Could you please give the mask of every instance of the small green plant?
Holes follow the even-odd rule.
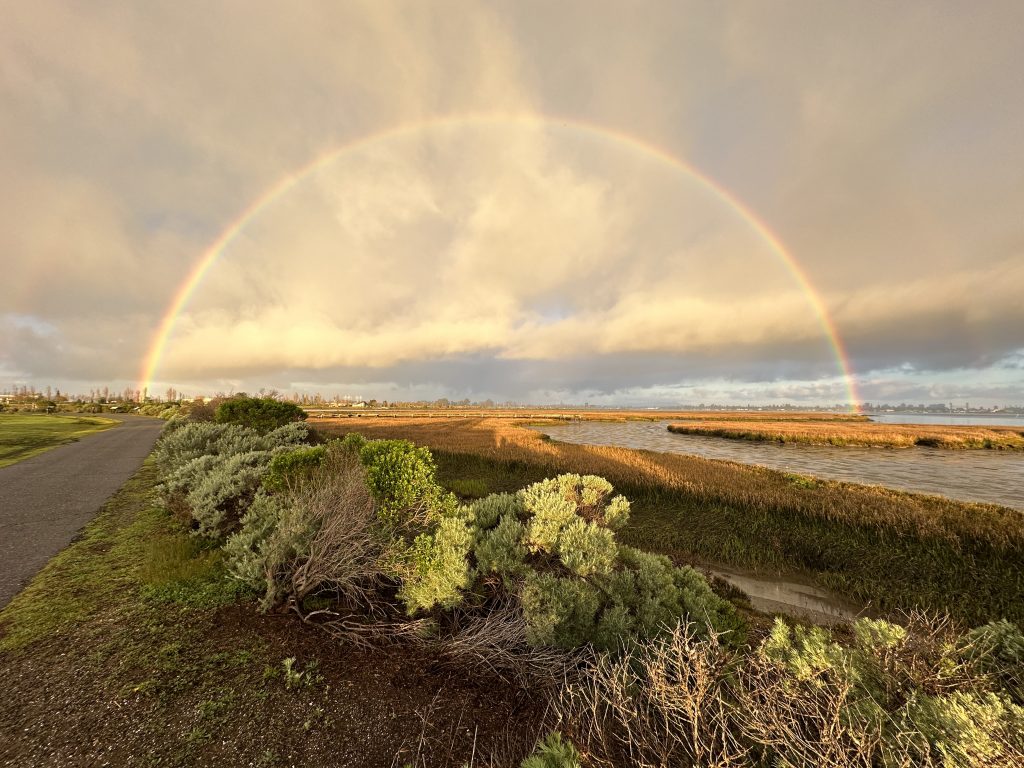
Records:
[[[293,656],[283,660],[282,664],[285,687],[291,690],[301,687],[304,682],[304,673],[296,670],[295,667],[296,660]]]
[[[297,669],[295,657],[287,657],[282,662],[281,671],[285,687],[289,690],[294,690],[315,685],[321,682],[323,678],[319,671],[319,663],[315,660],[310,661],[302,672]],[[265,670],[264,679],[268,679],[268,675]]]
[[[589,643],[600,649],[615,651],[633,638],[657,634],[687,616],[699,627],[736,634],[741,624],[731,604],[715,595],[705,579],[691,568],[675,568],[668,559],[618,544],[614,535],[629,519],[630,503],[601,477],[566,474],[531,485],[514,495],[500,494],[482,499],[469,507],[474,531],[473,557],[481,575],[498,575],[506,590],[519,597],[527,625],[527,641],[533,645],[572,648]]]
[[[367,471],[366,483],[378,504],[378,518],[391,531],[401,531],[419,523],[425,526],[456,506],[454,497],[443,491],[436,481],[436,467],[430,451],[404,440],[379,440],[366,442],[360,450],[360,458]]]
[[[522,761],[520,768],[581,768],[581,758],[579,752],[571,742],[564,740],[559,732],[552,732],[542,741],[538,744],[533,754]]]

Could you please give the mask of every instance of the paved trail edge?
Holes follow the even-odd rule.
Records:
[[[70,543],[81,529],[113,494],[137,471],[151,450],[165,423],[161,420],[132,416],[112,416],[123,423],[117,426],[0,469],[0,608],[6,605],[48,561]]]

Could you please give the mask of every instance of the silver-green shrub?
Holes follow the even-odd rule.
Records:
[[[284,509],[284,502],[280,498],[261,491],[257,493],[245,514],[241,517],[239,530],[227,538],[224,547],[230,576],[254,590],[265,591],[267,579],[267,550],[266,543],[279,527]]]
[[[252,501],[272,460],[276,455],[302,445],[308,438],[308,428],[302,423],[291,423],[262,435],[251,429],[235,424],[217,424],[206,422],[190,422],[163,434],[155,450],[157,466],[163,478],[159,489],[167,505],[190,516],[198,534],[217,539],[228,533]]]

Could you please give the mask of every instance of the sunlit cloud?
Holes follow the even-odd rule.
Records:
[[[191,297],[160,359],[154,387],[348,389],[400,395],[643,402],[715,399],[837,401],[845,398],[839,363],[813,304],[785,263],[743,213],[641,145],[694,166],[755,213],[804,269],[843,338],[864,399],[974,397],[1024,402],[1019,356],[1024,344],[1024,236],[1021,232],[1024,102],[1019,97],[1021,5],[994,2],[981,9],[913,3],[870,8],[804,3],[776,6],[654,2],[639,12],[603,2],[312,3],[289,9],[259,3],[242,8],[166,3],[80,7],[42,0],[8,7],[0,30],[0,386],[18,382],[133,385],[173,296],[209,246],[268,189],[317,157],[358,142],[247,223]],[[538,122],[460,127],[460,115],[533,115]],[[398,126],[436,125],[375,141]]]

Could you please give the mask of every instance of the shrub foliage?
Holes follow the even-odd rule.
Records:
[[[655,635],[684,618],[722,632],[740,629],[733,607],[713,593],[705,579],[691,568],[676,568],[666,557],[650,554],[617,543],[615,534],[629,519],[629,503],[622,495],[613,495],[613,486],[601,477],[566,474],[529,486],[515,495],[495,495],[474,503],[470,509],[475,544],[472,555],[481,576],[496,575],[504,589],[519,596],[527,623],[527,639],[531,644],[572,648],[589,643],[599,649],[614,650],[631,638]]]
[[[236,397],[220,403],[214,412],[214,421],[221,424],[239,424],[262,433],[268,432],[291,422],[301,421],[306,418],[306,413],[298,405],[269,398]]]
[[[177,417],[170,422],[155,452],[167,507],[188,517],[195,533],[222,545],[228,576],[262,595],[263,609],[287,604],[305,616],[330,615],[329,627],[363,639],[378,626],[449,633],[448,658],[480,658],[493,670],[513,656],[532,659],[546,675],[587,658],[564,686],[559,711],[596,765],[630,761],[637,765],[1010,766],[1024,761],[1024,635],[1015,623],[998,620],[964,633],[917,619],[908,628],[882,620],[859,619],[842,639],[827,629],[776,622],[763,640],[745,647],[743,625],[732,605],[716,595],[698,572],[618,542],[617,535],[629,521],[630,503],[598,475],[562,474],[511,493],[491,494],[465,505],[439,485],[431,452],[402,440],[367,441],[355,435],[312,448],[302,422],[198,422]],[[579,765],[579,757],[572,745],[552,735],[524,765]]]

